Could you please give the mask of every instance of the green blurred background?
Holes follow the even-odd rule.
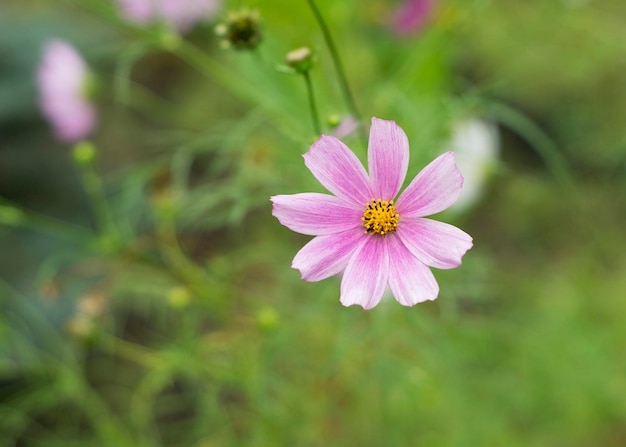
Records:
[[[254,53],[221,50],[212,19],[194,28],[181,45],[171,46],[158,28],[142,29],[125,24],[108,0],[2,0],[0,11],[0,446],[479,446],[626,446],[626,239],[623,232],[626,219],[626,4],[621,0],[461,0],[436,2],[427,25],[413,36],[400,38],[389,30],[387,19],[398,2],[379,0],[318,1],[334,36],[362,115],[395,120],[407,132],[411,146],[410,178],[439,153],[450,149],[454,124],[475,116],[498,126],[500,155],[484,178],[484,195],[469,209],[440,216],[474,236],[474,247],[455,271],[434,271],[442,289],[438,300],[406,309],[390,298],[369,312],[340,306],[338,279],[306,284],[289,263],[308,238],[285,229],[271,215],[270,195],[322,190],[300,158],[314,140],[303,80],[276,70],[288,50],[307,44],[319,55],[312,76],[322,118],[348,115],[324,40],[305,1],[250,1],[261,14],[264,40]],[[38,110],[34,76],[44,41],[60,36],[79,48],[99,80],[96,172],[73,161],[71,146],[57,142]],[[101,230],[83,181],[91,175],[102,179],[114,227]],[[346,141],[364,159],[366,146],[356,134]],[[224,3],[221,17],[242,2]]]

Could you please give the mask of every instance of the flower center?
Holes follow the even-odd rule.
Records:
[[[389,202],[372,198],[371,202],[367,203],[362,219],[364,225],[367,233],[374,234],[379,234],[383,236],[396,230],[400,216],[396,212],[393,199]]]

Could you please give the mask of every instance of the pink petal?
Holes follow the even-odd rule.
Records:
[[[303,155],[305,164],[325,188],[336,195],[363,209],[373,196],[369,180],[366,172],[361,163],[356,156],[348,147],[335,137],[323,135],[314,143],[309,151]]]
[[[220,4],[220,0],[161,0],[162,6],[161,6],[163,18],[173,24],[178,30],[182,32],[186,31],[196,23],[204,18],[215,15],[218,11]]]
[[[411,183],[402,193],[396,203],[396,209],[401,218],[406,217],[421,217],[431,215],[446,209],[456,202],[462,190],[463,178],[456,166],[454,153],[447,152],[437,158],[428,165],[415,177]]]
[[[54,39],[46,43],[43,53],[43,57],[37,72],[37,81],[39,89],[39,103],[42,113],[51,124],[57,137],[64,142],[74,142],[86,137],[93,131],[97,121],[96,110],[86,97],[84,92],[88,76],[88,68],[79,53],[70,45],[62,40]]]
[[[385,238],[375,235],[368,235],[366,242],[357,248],[347,264],[341,285],[341,303],[345,306],[357,304],[368,310],[377,305],[381,300],[386,288],[389,271],[389,260],[387,246]]]
[[[405,0],[401,6],[395,12],[393,20],[393,30],[400,36],[407,36],[420,30],[427,21],[433,5],[431,0]]]
[[[393,121],[389,121],[372,118],[368,150],[368,162],[371,182],[375,198],[379,198],[383,200],[392,200],[397,194],[404,181],[408,167],[409,159],[409,146],[407,137],[403,130]]]
[[[332,135],[338,138],[344,139],[353,133],[357,129],[359,125],[359,121],[352,116],[348,116],[341,120],[339,125],[332,130]]]
[[[92,131],[96,124],[96,110],[91,104],[80,101],[72,101],[68,100],[64,103],[50,101],[41,104],[42,110],[44,110],[52,123],[55,135],[61,141],[70,143],[78,141],[87,137]]]
[[[144,24],[158,19],[158,4],[153,0],[117,0],[122,13],[126,19],[132,22],[140,24]]]
[[[439,287],[430,269],[411,254],[403,244],[400,238],[392,236],[387,237],[389,254],[389,286],[396,300],[401,304],[405,306],[412,306],[420,302],[428,300],[434,300],[437,296],[439,292]]]
[[[214,16],[218,11],[221,1],[219,0],[117,0],[122,13],[128,21],[140,24],[163,21],[171,24],[181,32],[185,32],[197,22],[207,17]]]
[[[316,193],[301,193],[292,195],[281,195],[270,197],[273,204],[272,214],[279,220],[281,224],[298,233],[310,235],[319,235],[336,233],[364,226],[362,222],[363,211],[355,208],[341,199],[331,195]]]
[[[460,266],[463,255],[473,246],[472,237],[457,227],[441,222],[424,218],[415,218],[417,219],[402,220],[396,231],[399,238],[410,252],[424,264],[441,269],[450,269]]]
[[[292,263],[292,268],[300,270],[303,279],[312,282],[319,281],[335,275],[344,270],[350,258],[353,254],[362,244],[366,242],[369,236],[365,232],[351,230],[340,233],[318,236],[305,245],[296,255]]]

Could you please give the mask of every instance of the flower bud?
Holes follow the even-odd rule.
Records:
[[[359,123],[354,117],[349,115],[342,118],[337,115],[332,115],[327,119],[328,124],[332,129],[331,134],[336,137],[341,139],[346,138],[352,136],[358,127]]]
[[[102,292],[93,290],[87,293],[81,297],[77,304],[77,314],[93,319],[102,317],[107,309],[108,301],[106,297]]]
[[[327,117],[327,125],[331,128],[336,128],[341,122],[341,118],[338,114],[333,114]]]
[[[279,314],[274,308],[270,307],[264,307],[258,311],[256,315],[256,322],[258,326],[262,331],[267,332],[274,330],[277,326],[279,322]]]
[[[258,12],[244,8],[242,10],[229,13],[227,19],[215,28],[215,33],[223,39],[221,43],[224,48],[230,48],[251,50],[257,47],[262,38],[260,27],[260,18]]]
[[[287,53],[285,60],[289,67],[293,68],[297,73],[303,74],[307,73],[313,67],[314,63],[314,55],[312,51],[309,47],[302,47],[293,50]]]
[[[189,291],[186,287],[178,286],[170,289],[167,294],[167,299],[169,303],[172,308],[181,309],[187,307],[191,301],[191,295]]]
[[[82,315],[77,315],[66,322],[65,326],[65,330],[72,336],[79,339],[86,341],[91,340],[95,336],[97,328],[96,325],[92,319],[86,316]]]
[[[95,159],[96,155],[96,149],[94,145],[90,142],[86,141],[82,141],[73,146],[73,157],[75,162],[79,165],[85,166],[93,163]]]

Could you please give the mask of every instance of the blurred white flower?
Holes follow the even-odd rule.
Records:
[[[132,22],[140,24],[144,24],[162,21],[169,24],[175,28],[180,32],[186,32],[196,23],[204,18],[211,17],[216,15],[220,6],[221,0],[117,0],[122,12],[126,19]]]
[[[72,46],[59,39],[49,41],[45,46],[42,59],[37,72],[37,79],[40,92],[40,107],[43,114],[51,124],[57,137],[63,142],[75,142],[84,138],[90,134],[96,125],[96,110],[87,97],[89,74],[87,66],[80,55]]]
[[[472,118],[459,122],[454,126],[450,148],[456,155],[457,165],[464,178],[463,188],[460,198],[450,209],[455,212],[464,212],[479,202],[483,195],[488,181],[498,162],[500,149],[497,127],[493,124],[477,118]]]

